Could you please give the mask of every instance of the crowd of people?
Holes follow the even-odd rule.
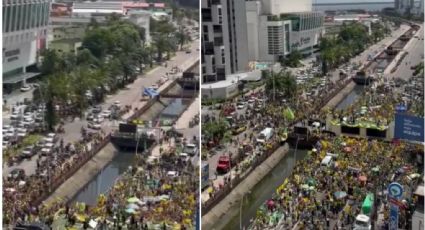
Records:
[[[17,180],[13,178],[3,178],[3,211],[4,209],[3,222],[6,225],[27,220],[31,213],[38,209],[40,198],[47,196],[53,185],[71,170],[83,164],[97,146],[101,145],[106,137],[102,130],[94,133],[85,132],[80,141],[73,144],[70,143],[65,145],[63,140],[60,140],[58,145],[54,147],[50,154],[43,156],[40,154],[37,155],[35,173],[34,174],[21,177]],[[91,145],[92,149],[87,148]]]
[[[330,139],[322,139],[304,160],[297,163],[291,176],[285,180],[283,184],[278,187],[276,194],[257,211],[257,215],[251,229],[262,229],[274,226],[292,227],[297,225],[302,229],[314,229],[314,226],[324,229],[343,229],[352,228],[356,215],[360,214],[361,205],[366,196],[370,193],[377,195],[379,200],[384,201],[383,191],[394,180],[401,181],[405,187],[415,186],[406,176],[420,172],[416,165],[412,163],[410,152],[405,150],[417,148],[404,143],[389,143],[382,141],[343,137],[337,137]],[[332,156],[335,162],[330,165],[323,165],[322,161],[325,156]],[[406,197],[408,203],[412,204],[410,198]],[[401,218],[409,218],[405,216]]]
[[[197,176],[193,173],[195,170],[190,162],[181,160],[175,150],[180,148],[170,148],[175,151],[163,155],[159,160],[152,162],[147,162],[146,157],[139,154],[135,156],[134,162],[125,173],[120,176],[106,195],[99,195],[96,205],[92,206],[81,203],[69,204],[60,200],[39,206],[30,204],[41,191],[47,187],[46,181],[36,183],[28,183],[27,194],[15,192],[4,196],[5,213],[4,218],[5,224],[24,222],[41,222],[51,227],[58,227],[57,223],[65,223],[58,228],[86,228],[94,224],[103,229],[150,229],[154,228],[167,229],[190,229],[194,227],[194,217],[196,209],[198,181]],[[166,138],[163,144],[171,143],[173,138]],[[21,199],[27,196],[34,199]],[[32,188],[33,192],[28,189]]]
[[[386,129],[394,119],[396,112],[406,113],[417,116],[419,115],[417,108],[417,104],[423,104],[423,92],[421,95],[414,95],[405,88],[397,87],[383,84],[379,84],[374,88],[365,89],[354,103],[343,109],[334,109],[328,112],[332,119],[332,124],[341,124],[364,127],[374,127],[380,129]]]
[[[376,195],[377,207],[383,203],[384,217],[383,226],[376,226],[376,229],[387,228],[389,221],[389,206],[382,194],[388,184],[394,181],[401,182],[409,192],[415,188],[422,172],[423,162],[417,165],[416,154],[423,152],[423,146],[397,141],[390,143],[383,141],[371,140],[359,138],[337,137],[333,138],[321,137],[321,140],[313,150],[309,152],[307,158],[296,165],[292,174],[277,190],[276,196],[266,201],[258,211],[252,229],[261,229],[278,226],[286,228],[296,226],[300,229],[311,229],[320,225],[324,229],[341,229],[352,228],[357,214],[361,214],[361,204],[368,194]],[[413,115],[420,116],[415,109],[415,102],[423,103],[423,93],[417,95],[407,94],[406,89],[399,86],[391,86],[382,82],[373,89],[365,90],[356,102],[347,108],[340,110],[323,110],[315,115],[323,118],[323,111],[333,118],[332,122],[341,123],[348,125],[363,125],[369,127],[387,127],[393,121],[396,111]],[[411,193],[404,198],[408,208],[401,216],[400,227],[408,229],[413,205]],[[322,162],[326,156],[331,156],[334,163],[325,166]]]

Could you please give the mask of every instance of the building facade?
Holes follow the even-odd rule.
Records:
[[[32,73],[27,69],[37,63],[38,55],[46,46],[47,31],[49,20],[50,4],[50,0],[5,0],[3,3],[3,22],[2,26],[3,36],[3,86],[12,85],[21,82],[38,75],[37,73]]]
[[[395,4],[394,7],[396,11],[400,14],[414,13],[413,12],[415,7],[414,6],[414,0],[395,0]]]
[[[312,11],[312,0],[261,0],[261,1],[263,8],[263,13],[267,15],[278,15],[283,13],[302,12],[308,12]]]
[[[202,23],[201,51],[202,75],[201,82],[205,83],[225,80],[227,75],[248,69],[248,46],[245,4],[245,0],[201,0],[201,7]]]
[[[311,9],[312,8],[311,1],[297,1],[297,3],[286,1],[263,0],[261,1],[246,1],[249,53],[249,61],[270,62],[275,62],[280,60],[293,51],[297,50],[303,53],[309,53],[313,52],[313,48],[318,45],[321,36],[323,32],[324,15],[320,12],[312,12]]]

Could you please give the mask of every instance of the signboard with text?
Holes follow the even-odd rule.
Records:
[[[402,186],[398,183],[394,182],[388,186],[388,198],[391,200],[399,200],[402,198],[404,190]],[[399,209],[398,205],[392,202],[390,208],[390,217],[389,230],[398,230]]]
[[[397,113],[395,116],[395,124],[394,137],[399,139],[403,139],[413,141],[424,142],[424,118],[418,117],[402,114]]]

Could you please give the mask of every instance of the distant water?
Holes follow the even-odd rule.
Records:
[[[370,11],[380,11],[385,8],[390,7],[394,7],[394,3],[392,2],[377,2],[375,3],[365,3],[359,4],[353,3],[355,4],[346,3],[342,4],[334,3],[321,3],[313,4],[313,9],[314,11],[318,11],[349,10],[353,10],[360,9]]]

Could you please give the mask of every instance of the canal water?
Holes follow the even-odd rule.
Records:
[[[127,170],[134,158],[134,154],[129,152],[119,152],[109,164],[91,181],[75,196],[72,202],[83,202],[90,205],[95,205],[97,201],[97,197],[101,194],[105,194],[113,185],[115,181],[121,174]]]
[[[94,205],[97,201],[97,197],[101,194],[105,194],[109,190],[116,180],[132,163],[134,159],[134,152],[126,152],[117,149],[118,153],[117,154],[110,163],[85,186],[77,194],[70,202],[83,202],[90,205]],[[157,118],[164,119],[177,119],[181,112],[185,109],[190,105],[190,99],[173,98],[164,109],[149,116],[152,120],[156,120]]]
[[[354,89],[336,106],[336,109],[345,109],[355,102],[361,95],[363,92],[365,88],[365,86],[359,85],[355,85]]]
[[[276,192],[276,188],[283,183],[284,180],[291,175],[295,164],[295,160],[294,149],[290,149],[288,153],[250,192],[249,194],[245,195],[243,204],[241,209],[240,203],[235,204],[228,212],[228,214],[221,219],[213,228],[217,230],[220,229],[230,230],[239,229],[240,215],[240,209],[243,210],[242,215],[242,221],[243,227],[248,227],[251,219],[254,219],[257,209]],[[307,154],[307,150],[297,150],[296,155],[296,160],[299,161],[304,159]]]

